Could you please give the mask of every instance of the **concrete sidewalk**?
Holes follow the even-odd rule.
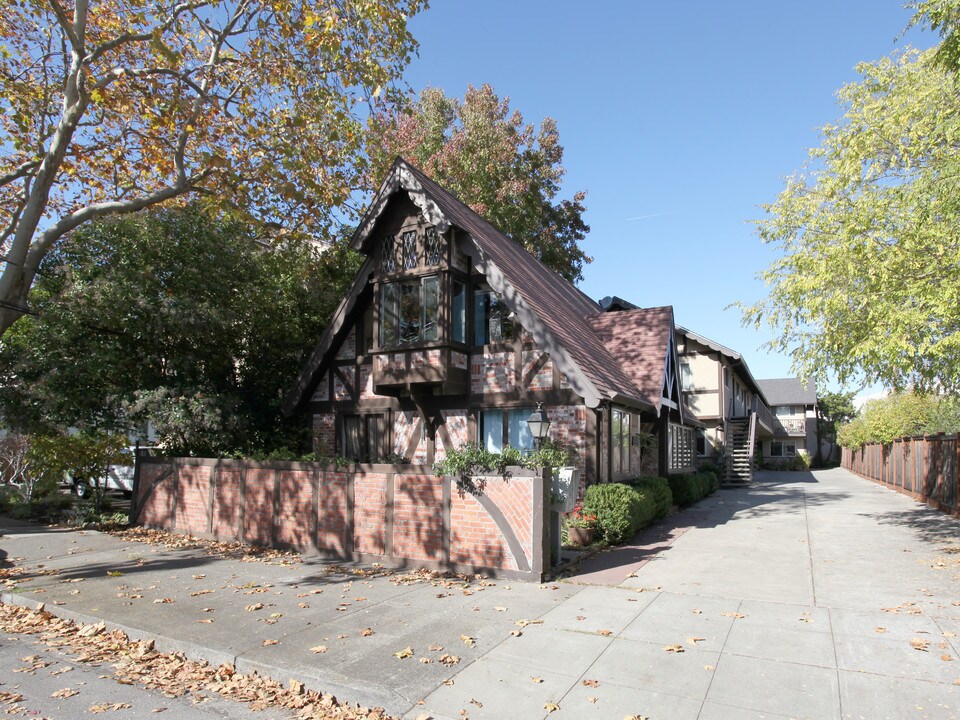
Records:
[[[159,649],[174,649],[282,679],[295,678],[341,698],[414,718],[425,712],[435,718],[558,718],[647,716],[654,720],[768,718],[960,718],[960,555],[939,552],[944,545],[960,546],[960,523],[839,469],[805,474],[769,473],[747,490],[723,491],[678,517],[662,543],[648,543],[643,557],[606,575],[584,576],[573,581],[616,581],[619,585],[531,584],[496,581],[430,581],[418,576],[368,574],[359,568],[335,568],[316,559],[288,567],[211,557],[196,550],[174,550],[121,541],[101,533],[48,530],[0,520],[0,548],[30,573],[5,601],[45,602],[52,611],[83,619],[104,618],[136,637],[157,636]],[[409,646],[415,655],[404,660],[393,655]],[[461,658],[455,666],[440,662],[443,654]]]

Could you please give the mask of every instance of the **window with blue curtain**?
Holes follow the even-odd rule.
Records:
[[[510,446],[522,450],[534,450],[534,440],[527,421],[533,411],[532,407],[523,409],[510,410],[508,413],[508,441]]]
[[[503,412],[499,410],[485,410],[480,413],[480,429],[482,441],[484,449],[490,452],[501,452],[503,449]]]

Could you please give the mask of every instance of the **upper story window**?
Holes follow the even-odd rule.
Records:
[[[442,245],[440,235],[434,227],[430,227],[426,229],[424,241],[424,257],[425,265],[430,266],[436,266],[440,265],[442,256]]]
[[[419,263],[419,253],[416,230],[412,230],[403,233],[401,237],[402,239],[402,247],[401,245],[403,269],[408,270],[417,268]]]
[[[407,344],[434,341],[438,336],[439,281],[437,275],[413,280],[390,283],[381,287],[381,323],[380,346],[386,348]]]
[[[380,268],[382,273],[387,274],[441,266],[444,257],[444,238],[433,226],[423,229],[413,228],[409,228],[396,234],[384,236],[382,242]]]
[[[458,281],[453,281],[452,306],[452,330],[451,337],[454,342],[462,343],[466,343],[467,321],[466,300],[467,296],[465,283]]]
[[[510,311],[497,294],[487,287],[475,291],[474,298],[474,345],[483,345],[508,339],[512,337],[514,326],[513,319]]]
[[[381,270],[385,273],[391,273],[397,270],[395,243],[395,238],[391,234],[384,237],[381,249]]]
[[[780,416],[788,416],[792,415],[801,414],[801,410],[799,407],[792,405],[779,405],[774,407],[775,415]]]

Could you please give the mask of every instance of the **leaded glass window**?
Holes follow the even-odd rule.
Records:
[[[417,240],[417,234],[415,230],[403,233],[402,238],[402,260],[404,269],[413,269],[417,268],[419,259],[418,255]]]
[[[391,235],[386,235],[383,240],[381,256],[381,270],[386,273],[391,273],[396,271],[397,267],[395,247],[395,238]]]
[[[428,266],[436,266],[440,264],[441,260],[441,240],[440,235],[434,226],[426,229],[425,240],[425,264]]]
[[[387,348],[405,344],[436,340],[438,336],[439,296],[439,279],[435,276],[420,279],[386,284],[381,288],[381,347]]]

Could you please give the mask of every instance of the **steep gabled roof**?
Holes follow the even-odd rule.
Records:
[[[769,406],[788,405],[815,405],[817,401],[817,394],[813,381],[803,383],[799,378],[791,377],[792,378],[764,379],[757,381],[763,391]]]
[[[654,390],[648,390],[645,373],[658,374],[661,384],[666,363],[666,342],[672,335],[672,312],[669,308],[670,328],[666,329],[660,314],[651,314],[659,323],[650,335],[660,334],[663,345],[648,361],[652,364],[636,377],[643,377],[644,388],[638,387],[633,376],[624,367],[623,356],[613,353],[593,324],[603,313],[599,305],[413,166],[398,157],[351,240],[354,249],[370,254],[376,222],[395,194],[403,191],[441,232],[455,226],[458,236],[466,236],[463,250],[472,257],[474,265],[541,347],[568,378],[572,389],[591,407],[610,401],[641,409],[659,409],[661,385]],[[318,374],[351,307],[368,278],[371,266],[366,263],[355,281],[352,293],[341,305],[283,404],[285,411],[292,412],[303,400]],[[626,353],[632,358],[644,353],[631,347]]]

